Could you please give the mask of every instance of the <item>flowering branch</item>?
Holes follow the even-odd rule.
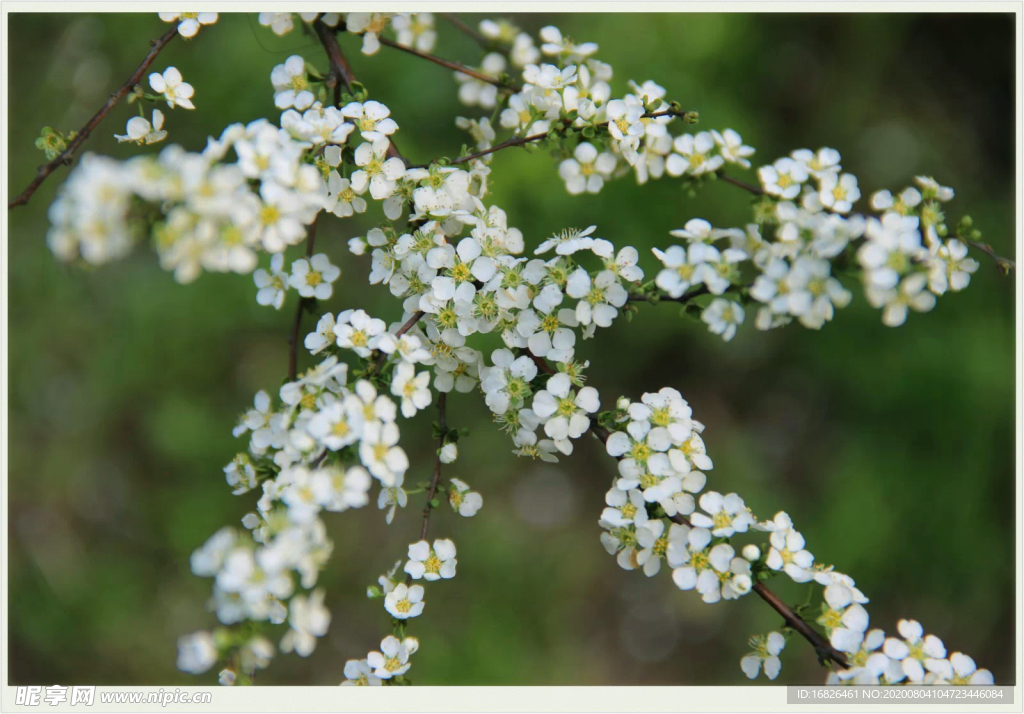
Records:
[[[240,531],[226,526],[192,555],[194,573],[213,578],[214,604],[222,627],[181,638],[178,667],[197,674],[222,661],[221,683],[235,683],[236,672],[268,666],[275,646],[242,622],[288,624],[279,651],[310,655],[331,621],[316,580],[332,549],[321,515],[366,506],[374,479],[381,485],[376,504],[390,524],[411,493],[427,492],[418,542],[410,544],[404,572],[430,583],[456,576],[456,546],[448,539],[425,540],[444,465],[458,458],[457,437],[447,426],[446,394],[478,391],[519,455],[557,462],[589,430],[617,460],[619,477],[604,498],[601,543],[623,568],[655,577],[666,562],[679,590],[695,590],[708,605],[756,593],[816,650],[833,683],[992,684],[992,676],[960,652],[950,654],[914,621],[899,621],[900,639],[868,627],[867,599],[850,577],[816,560],[785,511],[759,521],[738,494],[705,490],[712,461],[688,402],[670,386],[634,401],[622,396],[605,412],[576,355],[577,338],[589,339],[640,301],[685,303],[706,294],[714,298],[697,310],[710,331],[729,341],[746,318],[744,306],[757,302],[756,328],[767,331],[794,322],[819,330],[853,298],[835,275],[860,277],[867,299],[893,328],[968,285],[979,264],[967,256],[968,244],[997,257],[966,216],[949,237],[942,206],[955,192],[923,175],[896,196],[886,189],[871,196],[872,215],[852,212],[861,195],[855,175],[842,172],[838,151],[800,149],[758,169],[759,186],[724,175],[726,163],[749,169],[754,150],[732,129],[673,135],[671,116],[696,121],[650,79],[613,100],[611,67],[593,57],[597,44],[576,42],[551,25],[540,30],[541,46],[505,21],[481,23],[481,34],[522,71],[523,89],[512,96],[462,75],[460,101],[493,113],[455,121],[475,139],[477,152],[410,168],[390,138],[399,128],[385,104],[367,99],[338,43],[338,31],[363,36],[362,53],[375,54],[389,25],[419,57],[434,49],[431,14],[301,13],[324,47],[330,67],[316,101],[305,59],[294,55],[270,74],[282,120],[232,124],[199,155],[179,148],[122,162],[87,154],[61,189],[47,242],[59,257],[99,264],[127,254],[144,227],[154,239],[162,265],[186,283],[203,271],[254,272],[260,251],[272,254],[269,272],[256,269],[257,303],[280,308],[290,286],[302,297],[292,326],[289,378],[274,398],[261,390],[233,433],[250,441],[223,471],[234,494],[263,491]],[[543,240],[528,258],[525,238],[499,206],[486,204],[490,167],[477,159],[500,150],[548,140],[569,194],[599,193],[608,182],[633,171],[639,184],[668,175],[694,186],[716,177],[758,196],[752,224],[720,229],[695,216],[671,233],[678,243],[652,251],[662,265],[647,284],[636,248],[592,235],[596,228],[567,228]],[[404,323],[390,326],[360,310],[326,311],[303,343],[320,363],[297,376],[297,345],[307,301],[329,299],[340,270],[314,251],[316,217],[322,210],[344,219],[369,208],[365,196],[381,203],[386,221],[348,243],[354,255],[371,254],[370,281],[402,301]],[[401,561],[367,593],[383,599],[395,627],[374,652],[345,666],[346,684],[403,684],[419,641],[406,635],[406,621],[423,613],[424,586],[396,578]],[[439,448],[430,483],[403,490],[410,462],[400,444],[399,415],[410,420],[433,402],[437,392]],[[816,628],[766,587],[765,580],[784,574],[796,583],[817,582],[824,590]],[[753,651],[739,663],[747,677],[777,677],[785,635],[775,632],[751,639]],[[473,517],[484,498],[453,477],[447,501],[460,516]],[[293,13],[262,13],[259,21],[283,35],[296,25]],[[489,332],[506,345],[485,357],[468,339]],[[306,256],[284,272],[284,250],[306,239]],[[768,533],[767,543],[733,546],[733,535]],[[496,145],[495,121],[518,135]],[[153,219],[140,228],[135,210],[142,203]]]
[[[814,648],[823,664],[829,659],[844,669],[848,667],[847,657],[841,652],[837,650],[818,632],[762,582],[757,582],[750,588],[783,617],[788,626],[805,638]],[[606,445],[611,435],[608,430],[596,422],[591,422],[590,430],[600,442]],[[673,522],[690,527],[691,523],[687,517],[678,513],[670,517]],[[546,361],[538,358],[537,362],[539,367],[543,361],[546,366]]]
[[[68,144],[66,149],[55,158],[37,169],[37,173],[26,189],[8,203],[8,209],[27,204],[34,193],[48,176],[59,166],[71,164],[74,154],[106,116],[140,81],[145,73],[165,46],[179,33],[176,25],[159,38],[151,41],[151,49],[142,62],[123,85],[112,94],[96,114],[79,130]]]
[[[379,41],[382,45],[394,48],[479,80],[513,92],[520,91],[521,87],[517,83],[503,81],[499,78],[484,73],[456,62],[450,61],[399,43],[382,36]]]

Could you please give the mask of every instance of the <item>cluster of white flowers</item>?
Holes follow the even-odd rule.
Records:
[[[829,684],[993,684],[993,676],[961,652],[946,657],[945,645],[934,635],[925,636],[918,622],[902,620],[897,624],[901,638],[887,638],[881,629],[868,630],[867,599],[852,578],[816,561],[788,514],[779,511],[771,520],[759,522],[739,495],[704,491],[695,505],[694,496],[703,490],[712,464],[700,435],[704,427],[692,418],[691,408],[675,389],[664,388],[657,393],[645,393],[638,403],[621,397],[610,418],[613,428],[606,441],[607,452],[618,460],[619,477],[606,495],[606,506],[600,518],[602,544],[624,570],[642,569],[649,578],[659,574],[663,559],[672,570],[672,580],[680,590],[696,590],[707,604],[739,598],[750,592],[756,584],[781,572],[797,583],[814,582],[823,587],[821,613],[817,619],[834,650],[846,658],[847,666],[833,670],[828,677]],[[769,680],[778,677],[786,635],[773,632],[750,638],[752,652],[740,659],[741,670],[753,680],[762,669]],[[769,533],[764,548],[750,542],[737,551],[730,541],[736,535]]]
[[[834,149],[800,150],[758,170],[756,223],[722,230],[697,217],[670,234],[684,243],[653,251],[662,268],[646,285],[637,250],[594,236],[595,226],[554,233],[526,257],[526,240],[500,207],[487,204],[490,155],[409,167],[390,141],[398,126],[387,107],[360,90],[329,107],[322,74],[296,54],[272,69],[270,79],[281,120],[233,124],[199,154],[175,146],[120,162],[86,153],[51,206],[48,243],[59,258],[100,264],[124,255],[150,234],[165,268],[187,283],[204,271],[254,272],[258,304],[281,307],[290,289],[304,300],[328,300],[341,271],[321,252],[285,264],[285,250],[302,242],[321,210],[347,218],[378,202],[387,221],[348,242],[352,254],[370,254],[370,284],[385,284],[404,310],[391,326],[359,309],[324,313],[303,343],[319,363],[282,385],[275,400],[261,390],[233,433],[250,442],[223,470],[233,494],[259,493],[256,509],[242,518],[243,529],[224,527],[192,554],[192,570],[214,580],[210,607],[224,627],[180,638],[178,664],[185,671],[202,673],[230,656],[245,673],[267,666],[276,651],[270,640],[236,624],[248,621],[288,626],[276,648],[308,657],[331,623],[317,579],[333,548],[322,516],[368,505],[375,480],[378,506],[389,524],[410,499],[404,483],[410,460],[399,444],[398,412],[411,419],[442,393],[478,391],[519,455],[555,461],[588,432],[601,436],[619,468],[599,521],[602,543],[622,568],[656,576],[665,562],[678,589],[696,591],[707,604],[740,598],[777,575],[824,588],[819,626],[849,665],[828,675],[833,683],[991,684],[992,676],[911,621],[899,621],[899,639],[868,627],[867,600],[851,578],[817,562],[785,511],[759,522],[740,495],[704,489],[713,464],[688,402],[672,387],[617,402],[603,413],[597,389],[584,383],[588,362],[576,360],[576,342],[612,325],[632,300],[711,298],[699,310],[710,331],[730,341],[745,318],[744,304],[759,303],[755,326],[766,330],[796,320],[817,330],[852,298],[836,274],[845,269],[862,278],[868,300],[890,325],[903,324],[908,310],[931,310],[937,295],[965,288],[979,264],[967,256],[967,236],[949,238],[942,207],[954,192],[925,177],[896,196],[885,190],[870,197],[876,217],[852,213],[861,191]],[[673,135],[669,126],[684,115],[655,82],[630,83],[630,93],[611,98],[612,67],[596,59],[597,44],[570,40],[552,25],[540,30],[539,44],[508,21],[479,24],[491,47],[478,70],[494,82],[456,71],[460,101],[492,112],[490,117],[456,119],[481,151],[494,146],[497,124],[522,139],[543,133],[561,152],[559,171],[570,194],[599,193],[607,180],[633,172],[638,182],[670,175],[694,184],[718,176],[728,163],[748,169],[754,151],[732,130]],[[425,611],[424,584],[454,577],[458,560],[453,540],[423,538],[369,592],[393,619],[394,630],[373,653],[345,664],[345,684],[402,683],[420,643],[405,634],[406,623]],[[282,36],[299,24],[317,22],[361,36],[363,53],[375,54],[390,27],[400,44],[428,53],[437,40],[431,13],[297,13],[260,13],[260,22]],[[456,477],[440,486],[440,466],[458,459],[457,435],[443,420],[427,515],[440,488],[455,513],[470,518],[482,508],[482,496]],[[748,677],[777,677],[789,629],[752,638],[741,668]],[[192,89],[173,66],[148,78],[155,95],[134,96],[191,109]],[[132,119],[120,139],[144,146],[164,139],[161,111]],[[162,14],[189,38],[216,13]],[[504,346],[486,356],[468,342],[476,333],[501,335]],[[498,90],[510,67],[521,75],[521,90]],[[239,673],[227,666],[218,679],[233,685]],[[733,545],[732,539],[759,536],[766,542]],[[267,269],[257,269],[260,251],[272,254]]]

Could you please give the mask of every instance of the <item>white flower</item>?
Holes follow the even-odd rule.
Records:
[[[934,294],[926,290],[927,282],[927,275],[923,273],[916,273],[903,279],[899,284],[898,289],[879,290],[869,288],[866,293],[867,300],[876,308],[883,308],[882,322],[886,325],[892,327],[897,327],[903,324],[906,320],[909,308],[919,312],[926,312],[932,309],[937,302]]]
[[[383,320],[371,317],[362,310],[356,310],[348,314],[343,321],[341,314],[335,329],[338,346],[344,349],[351,349],[362,358],[368,358],[377,345],[378,340],[386,331],[386,325]]]
[[[826,175],[839,173],[841,156],[837,150],[826,147],[821,149],[816,153],[808,149],[799,149],[791,152],[791,157],[802,164],[809,174],[819,179],[823,179]]]
[[[559,173],[566,183],[567,192],[574,195],[586,192],[591,193],[599,193],[603,186],[606,179],[610,177],[615,167],[615,158],[611,153],[605,152],[599,153],[593,145],[587,142],[580,142],[574,151],[574,157],[560,162]]]
[[[253,275],[255,283],[258,289],[257,298],[257,303],[261,305],[271,305],[278,310],[282,307],[290,281],[288,274],[283,271],[284,255],[279,253],[273,256],[270,263],[270,272],[260,269],[256,270]]]
[[[793,529],[792,521],[786,513],[780,511],[773,520],[760,526],[771,531],[770,542],[771,548],[766,559],[766,565],[773,570],[784,570],[795,582],[808,582],[814,578],[810,570],[815,556],[805,549],[805,540],[799,532]]]
[[[348,660],[345,665],[343,672],[346,679],[340,684],[350,686],[381,686],[382,679],[373,674],[373,670],[368,663],[366,659],[361,660]]]
[[[400,485],[399,477],[408,469],[409,464],[407,456],[402,448],[398,446],[399,430],[395,423],[365,423],[359,450],[360,459],[365,467],[386,486]],[[405,503],[399,503],[403,508]]]
[[[404,674],[410,667],[409,657],[418,650],[418,640],[411,636],[399,641],[396,637],[388,635],[381,643],[381,652],[370,652],[367,657],[367,663],[373,670],[373,674],[381,679],[388,679]]]
[[[364,55],[373,55],[379,50],[380,44],[378,36],[388,25],[393,13],[376,13],[348,12],[346,20],[346,25],[349,32],[363,35],[363,42],[361,50]]]
[[[837,172],[828,172],[821,177],[818,197],[822,205],[838,213],[847,213],[852,209],[852,205],[860,198],[861,194],[857,184],[857,177],[851,174],[843,174],[839,176]]]
[[[119,142],[126,142],[131,141],[141,145],[157,143],[166,138],[167,132],[162,130],[165,115],[158,109],[153,109],[153,119],[152,124],[142,116],[134,117],[127,122],[126,135],[115,135]]]
[[[969,284],[971,276],[979,267],[979,263],[975,259],[968,257],[968,248],[964,243],[954,238],[949,240],[939,248],[936,258],[930,263],[929,280],[929,289],[936,294],[942,294],[948,289],[959,291],[965,289]]]
[[[424,589],[421,585],[408,586],[402,583],[385,596],[385,609],[394,617],[403,620],[418,616],[422,613],[425,605],[423,601]]]
[[[749,642],[754,651],[741,659],[740,666],[746,676],[750,679],[755,679],[763,666],[766,677],[770,680],[776,679],[781,669],[781,661],[778,656],[785,647],[785,638],[781,633],[774,631],[764,635],[752,637]]]
[[[336,343],[336,336],[334,332],[335,322],[334,314],[328,313],[319,318],[315,331],[308,333],[304,340],[304,346],[313,354],[317,354],[326,348]]]
[[[211,668],[217,659],[218,653],[211,633],[204,631],[200,631],[178,638],[177,669],[193,674],[200,674]]]
[[[389,142],[386,138],[371,143],[364,143],[355,149],[355,162],[360,168],[352,174],[351,185],[355,193],[362,193],[369,187],[370,194],[376,200],[383,200],[391,196],[396,191],[396,182],[404,175],[405,167],[403,160],[397,157],[387,158]]]
[[[429,388],[430,374],[428,370],[416,374],[414,365],[403,360],[396,368],[393,376],[390,393],[402,399],[401,410],[404,417],[409,418],[413,417],[417,411],[426,408],[431,402],[431,393]]]
[[[559,373],[548,379],[545,389],[538,392],[534,397],[533,410],[540,418],[545,420],[544,431],[551,438],[563,453],[571,453],[572,449],[569,439],[578,438],[590,427],[589,413],[595,413],[599,408],[599,400],[597,390],[592,387],[584,387],[577,393],[573,393],[571,379],[566,373]]]
[[[887,638],[884,644],[884,652],[891,659],[898,662],[902,672],[910,682],[919,683],[924,681],[926,674],[925,667],[931,664],[930,669],[935,667],[934,663],[946,658],[946,649],[941,639],[934,635],[925,635],[921,624],[914,620],[900,619],[897,624],[898,631],[903,639]]]
[[[367,206],[366,200],[358,195],[352,187],[349,179],[341,177],[335,169],[329,173],[327,182],[328,190],[328,195],[326,200],[325,209],[340,217],[348,217],[356,213],[365,213]],[[331,149],[336,147],[327,147]]]
[[[716,147],[715,139],[710,132],[701,132],[696,135],[684,134],[677,137],[673,143],[674,153],[670,154],[666,160],[665,171],[671,176],[680,176],[686,173],[694,176],[698,176],[717,171],[725,163],[722,156],[712,154]]]
[[[581,250],[590,249],[595,239],[590,237],[597,227],[593,225],[581,230],[573,228],[565,229],[560,233],[548,238],[535,250],[535,254],[540,255],[553,248],[558,255],[571,255]]]
[[[795,198],[800,194],[801,186],[808,178],[807,167],[802,163],[786,156],[777,160],[774,164],[760,167],[757,172],[764,191],[768,194],[789,200]]]
[[[298,291],[301,297],[322,300],[329,299],[333,292],[332,284],[340,276],[341,272],[339,268],[331,264],[326,254],[315,255],[308,259],[299,259],[292,264],[292,272],[288,283]]]
[[[725,162],[736,164],[744,168],[750,168],[750,162],[746,159],[755,153],[754,148],[743,144],[741,136],[735,131],[731,129],[726,129],[720,133],[716,130],[710,130],[719,148],[720,153]]]
[[[431,52],[434,48],[436,40],[436,33],[434,29],[434,15],[429,12],[419,12],[417,13],[401,13],[395,16],[392,21],[392,27],[397,35],[397,42],[403,46],[412,47],[422,52]]]
[[[709,529],[714,537],[729,537],[736,533],[744,533],[755,521],[746,507],[742,498],[734,493],[723,496],[715,491],[709,491],[701,496],[699,503],[705,513],[695,513],[690,516],[690,521],[693,526]]]
[[[960,652],[955,652],[950,655],[948,662],[943,660],[934,664],[929,669],[940,678],[936,683],[945,683],[962,686],[969,685],[991,685],[995,683],[990,671],[986,669],[977,669],[976,664],[972,658]]]
[[[261,25],[270,27],[276,35],[283,36],[291,32],[294,26],[293,20],[291,12],[276,13],[272,12],[260,12],[258,18],[258,20]]]
[[[601,271],[592,281],[588,272],[584,268],[579,268],[568,277],[566,288],[566,294],[579,300],[575,309],[577,321],[582,325],[594,324],[602,328],[611,326],[613,320],[618,314],[618,309],[628,301],[628,294],[612,271],[608,270]]]
[[[194,92],[193,87],[189,84],[184,82],[181,73],[174,67],[169,67],[162,73],[151,73],[148,81],[155,92],[162,95],[172,109],[177,106],[187,109],[195,109],[191,99]]]
[[[701,318],[708,325],[711,332],[722,336],[723,340],[728,341],[734,337],[738,326],[743,323],[745,312],[739,303],[723,298],[716,298],[702,311]]]
[[[949,202],[954,196],[954,190],[949,187],[942,186],[931,177],[920,176],[916,176],[915,180],[921,188],[922,195],[926,199],[936,199],[942,202]]]
[[[405,491],[402,487],[404,479],[404,474],[399,474],[393,477],[394,485],[385,487],[381,489],[378,499],[378,508],[381,510],[388,509],[386,516],[386,521],[389,525],[394,517],[397,507],[403,508],[407,505],[408,497]]]
[[[683,238],[691,242],[710,242],[722,238],[742,235],[742,232],[737,229],[715,229],[708,221],[698,218],[688,220],[683,229],[678,229],[670,231],[670,235],[676,237]]]
[[[201,25],[215,24],[218,18],[218,13],[207,12],[191,13],[168,13],[164,12],[158,14],[161,20],[165,22],[179,22],[177,29],[181,37],[192,38],[197,34]]]
[[[471,491],[469,485],[459,479],[451,478],[451,486],[448,493],[450,506],[462,516],[467,517],[472,517],[482,506],[482,497],[479,493]]]
[[[692,286],[698,285],[703,281],[704,275],[702,257],[706,254],[693,250],[698,246],[692,245],[688,253],[687,248],[680,246],[671,246],[665,252],[653,247],[652,251],[665,267],[656,275],[655,284],[673,298],[679,298]]]
[[[345,105],[341,110],[342,115],[350,119],[366,141],[375,142],[386,139],[398,129],[398,125],[390,116],[390,109],[382,103],[373,100],[362,103],[354,102]]]
[[[305,657],[312,653],[316,645],[316,638],[326,634],[331,618],[330,613],[323,604],[324,592],[318,589],[312,592],[308,598],[304,595],[295,595],[291,600],[289,610],[289,623],[291,628],[285,635],[281,642],[281,651],[286,652],[294,651],[299,655]]]
[[[456,549],[454,543],[448,539],[436,539],[432,549],[426,540],[422,540],[410,545],[408,549],[408,559],[403,570],[416,580],[423,579],[429,581],[435,581],[443,578],[448,579],[455,577],[457,564],[456,555]]]
[[[283,63],[274,67],[271,74],[271,81],[275,91],[274,100],[276,106],[280,109],[286,109],[290,107],[300,110],[308,109],[316,99],[310,88],[310,83],[306,71],[304,58],[298,55],[292,55]]]
[[[348,395],[325,406],[312,417],[306,426],[311,435],[329,449],[336,451],[360,439],[364,420],[364,411],[362,401],[352,395]]]
[[[617,488],[613,488],[606,493],[606,502],[607,506],[602,513],[600,520],[610,527],[624,527],[635,523],[641,524],[647,521],[648,517],[646,509],[646,503],[642,492],[636,489],[627,491]]]
[[[458,455],[458,449],[457,444],[449,442],[447,443],[439,450],[438,457],[441,463],[446,464],[454,463],[457,459]]]

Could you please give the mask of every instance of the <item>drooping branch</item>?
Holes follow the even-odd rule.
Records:
[[[111,95],[105,103],[72,139],[62,153],[52,160],[38,168],[36,175],[27,187],[16,197],[7,203],[9,210],[21,205],[25,205],[43,182],[55,169],[62,165],[70,165],[76,152],[94,130],[114,107],[142,80],[143,76],[167,44],[178,34],[177,24],[158,39],[151,41],[151,49],[142,62],[123,85]]]
[[[783,617],[789,627],[799,634],[813,646],[822,664],[831,661],[843,668],[848,668],[848,661],[845,655],[831,646],[827,639],[816,630],[794,610],[783,601],[762,582],[758,582],[751,587],[757,594]],[[610,437],[610,433],[607,429],[596,422],[591,421],[590,431],[604,445]],[[691,522],[682,514],[677,514],[670,519],[677,523],[689,526]]]
[[[455,71],[512,92],[518,92],[521,88],[516,83],[504,82],[500,79],[486,74],[480,71],[455,62],[438,57],[432,54],[417,50],[384,37],[379,37],[379,42],[383,45],[397,49]]]

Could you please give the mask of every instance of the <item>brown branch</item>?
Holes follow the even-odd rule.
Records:
[[[501,88],[516,92],[520,91],[521,87],[513,83],[507,83],[495,77],[485,74],[478,70],[473,69],[459,63],[447,60],[428,53],[422,52],[414,48],[403,45],[384,37],[379,37],[379,42],[383,45],[397,49],[455,71]]]
[[[298,340],[303,313],[308,305],[314,303],[314,298],[304,298],[300,297],[289,338],[289,380],[294,381],[297,375]],[[307,238],[306,254],[307,260],[313,256],[318,215],[310,226]]]
[[[722,172],[717,173],[718,178],[725,182],[743,189],[755,195],[759,196],[764,195],[764,191],[759,187],[740,180]]]
[[[849,666],[846,655],[832,647],[830,643],[767,587],[762,581],[753,585],[753,590],[766,602],[782,616],[788,626],[797,632],[813,646],[822,664],[830,660],[845,669]]]
[[[314,24],[314,29],[327,54],[330,68],[328,76],[325,81],[325,86],[333,89],[335,106],[340,105],[342,85],[351,94],[352,86],[357,80],[347,59],[341,49],[336,36],[337,28],[330,28],[318,19]],[[407,167],[409,163],[399,151],[393,139],[390,139],[386,154],[387,158],[400,158]]]
[[[26,204],[45,179],[59,166],[70,164],[75,153],[93,131],[120,100],[124,98],[140,80],[162,50],[177,34],[177,24],[158,39],[151,41],[151,49],[142,62],[123,85],[109,97],[106,102],[69,143],[66,149],[54,159],[38,168],[36,175],[24,191],[8,203],[9,210],[15,207]]]
[[[465,34],[486,50],[491,48],[492,42],[486,37],[463,21],[453,13],[440,13],[440,15],[457,29]]]
[[[488,149],[455,159],[450,163],[453,165],[459,165],[474,160],[503,149],[515,146],[521,146],[536,141],[538,141],[548,136],[547,132],[523,137],[514,137]]]
[[[440,452],[444,447],[448,430],[446,418],[446,393],[439,392],[437,403],[439,414],[440,435],[438,441],[438,452],[436,456],[432,479],[427,492],[419,540],[426,540],[430,518],[433,507],[432,502],[436,494],[441,475],[442,465]],[[410,573],[405,580],[407,585],[413,581]]]
[[[977,241],[970,240],[966,241],[969,245],[986,254],[995,261],[996,265],[1003,273],[1008,275],[1010,271],[1014,270],[1017,267],[1014,261],[1003,257],[997,254],[993,248],[989,244]]]

